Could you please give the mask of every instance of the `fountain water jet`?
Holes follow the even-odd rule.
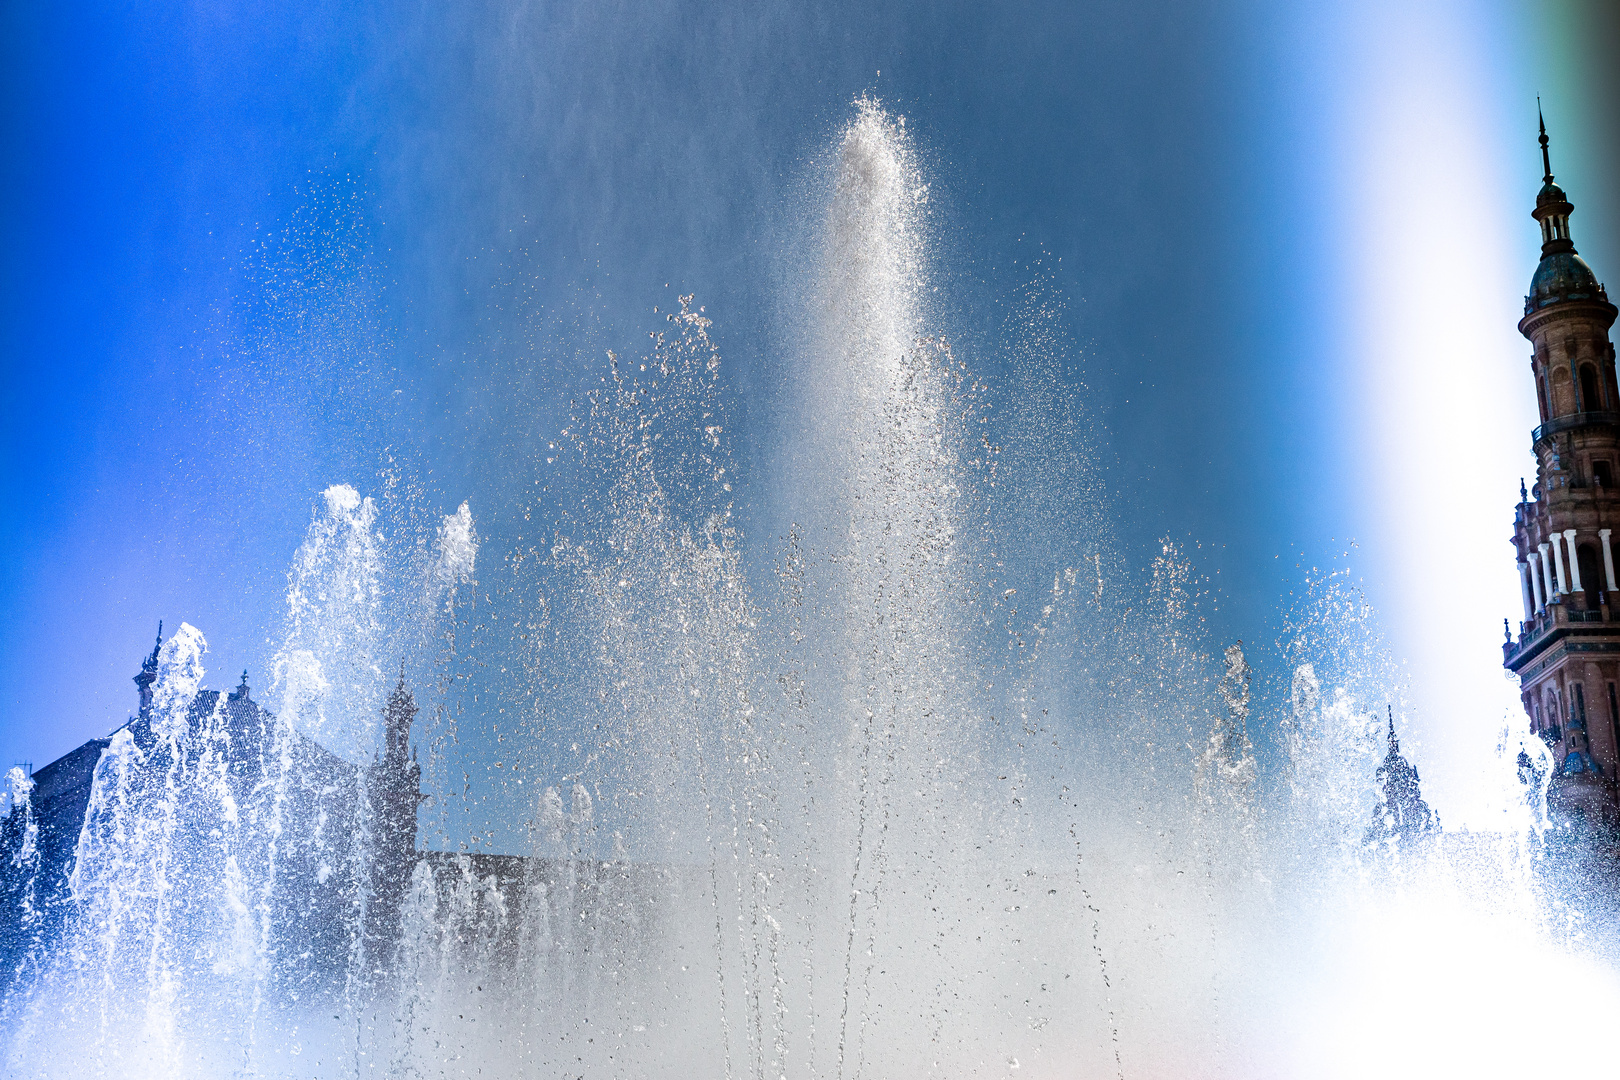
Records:
[[[279,714],[200,694],[205,643],[189,625],[162,647],[152,714],[113,736],[97,764],[64,928],[46,952],[28,950],[5,999],[7,1062],[16,1075],[397,1076],[1320,1076],[1433,1068],[1407,1014],[1447,996],[1491,1007],[1447,1015],[1487,1068],[1531,1042],[1511,1021],[1522,978],[1572,970],[1593,1003],[1620,1003],[1611,970],[1572,959],[1536,862],[1532,808],[1500,836],[1365,845],[1387,673],[1342,583],[1326,582],[1289,636],[1281,782],[1269,791],[1251,655],[1207,639],[1190,562],[1167,542],[1143,580],[1127,572],[1109,536],[1089,537],[1083,565],[1040,567],[1033,596],[1006,566],[995,493],[1027,480],[1005,468],[982,383],[944,332],[930,277],[927,185],[903,123],[863,97],[832,153],[806,282],[796,388],[806,424],[784,456],[781,543],[751,548],[739,524],[718,354],[706,312],[684,296],[642,364],[619,360],[560,439],[580,497],[548,542],[541,575],[550,634],[513,654],[585,749],[554,756],[550,781],[520,791],[531,812],[531,849],[498,854],[458,836],[450,806],[472,783],[446,719],[415,735],[427,751],[425,845],[399,887],[395,943],[369,935],[382,836],[363,764],[380,735],[394,657],[437,650],[471,586],[480,540],[467,504],[438,525],[431,558],[389,562],[376,505],[345,484],[329,488],[295,562],[278,665]],[[14,864],[27,866],[31,793],[14,779]],[[444,679],[417,678],[426,718],[446,716]],[[1407,1058],[1367,1056],[1367,1043],[1407,1040]],[[520,725],[513,754],[553,754]],[[1425,989],[1420,998],[1380,996],[1387,979]],[[488,784],[518,785],[494,757]]]

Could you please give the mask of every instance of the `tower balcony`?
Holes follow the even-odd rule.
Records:
[[[1612,603],[1609,593],[1599,592],[1600,604],[1596,610],[1584,610],[1582,598],[1577,594],[1566,594],[1548,603],[1544,609],[1529,620],[1521,622],[1519,640],[1503,642],[1504,666],[1517,673],[1521,667],[1564,636],[1620,635],[1620,602]]]
[[[1620,426],[1620,412],[1608,411],[1588,411],[1557,417],[1534,429],[1532,435],[1533,448],[1539,447],[1543,441],[1563,432],[1598,426]]]

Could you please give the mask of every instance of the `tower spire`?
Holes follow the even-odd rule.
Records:
[[[1544,167],[1544,183],[1551,183],[1554,179],[1550,164],[1549,147],[1549,138],[1547,134],[1539,96],[1537,97],[1538,106],[1539,140]]]
[[[160,651],[162,643],[162,624],[160,620],[153,650],[143,663],[141,670],[133,679],[137,686],[140,715],[145,715],[151,707],[153,693],[152,687],[157,678]]]
[[[1541,226],[1543,266],[1548,255],[1575,254],[1575,248],[1570,237],[1569,218],[1574,208],[1561,187],[1555,182],[1550,163],[1549,141],[1538,97],[1538,140],[1542,154],[1544,171],[1543,184],[1537,195],[1535,208],[1531,214]],[[1533,281],[1532,295],[1538,304],[1547,297],[1536,295],[1537,289]]]
[[[1422,798],[1418,771],[1400,753],[1393,718],[1392,703],[1388,705],[1388,753],[1374,775],[1381,795],[1372,823],[1364,836],[1368,843],[1410,842],[1439,828],[1439,820]]]

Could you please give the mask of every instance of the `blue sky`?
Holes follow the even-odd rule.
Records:
[[[1557,173],[1577,204],[1575,240],[1602,277],[1620,263],[1614,92],[1587,92],[1605,74],[1599,5],[1368,4],[1344,14],[1280,4],[682,4],[58,5],[8,9],[4,247],[0,549],[5,555],[0,756],[42,763],[121,722],[157,618],[207,630],[215,686],[268,662],[292,555],[320,490],[340,480],[365,488],[394,462],[425,513],[500,501],[503,483],[563,425],[569,391],[599,371],[605,349],[636,350],[671,291],[695,292],[714,320],[745,434],[769,423],[774,269],[784,257],[797,184],[862,91],[906,115],[936,183],[940,240],[962,326],[985,323],[1039,261],[1075,342],[1070,367],[1106,420],[1105,473],[1124,507],[1121,542],[1145,563],[1166,534],[1188,545],[1219,591],[1221,635],[1260,634],[1304,568],[1346,551],[1410,669],[1416,752],[1443,810],[1468,806],[1468,783],[1513,696],[1494,649],[1519,600],[1506,540],[1534,413],[1514,320],[1536,256],[1534,94],[1545,95]]]

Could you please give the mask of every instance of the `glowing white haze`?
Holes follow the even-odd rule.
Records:
[[[1537,421],[1527,368],[1528,346],[1514,328],[1533,267],[1529,211],[1538,175],[1529,107],[1504,109],[1501,68],[1489,58],[1494,36],[1507,36],[1506,15],[1472,5],[1361,4],[1330,37],[1349,52],[1355,83],[1341,89],[1345,122],[1334,130],[1334,158],[1346,229],[1330,242],[1350,260],[1342,275],[1350,289],[1333,304],[1346,318],[1346,346],[1336,350],[1351,370],[1347,454],[1363,477],[1355,537],[1364,549],[1371,592],[1396,652],[1406,661],[1415,711],[1411,742],[1425,782],[1449,827],[1496,828],[1501,808],[1488,805],[1482,783],[1504,715],[1520,711],[1515,688],[1501,671],[1502,620],[1523,617],[1510,538],[1520,476],[1534,478],[1528,438]]]

